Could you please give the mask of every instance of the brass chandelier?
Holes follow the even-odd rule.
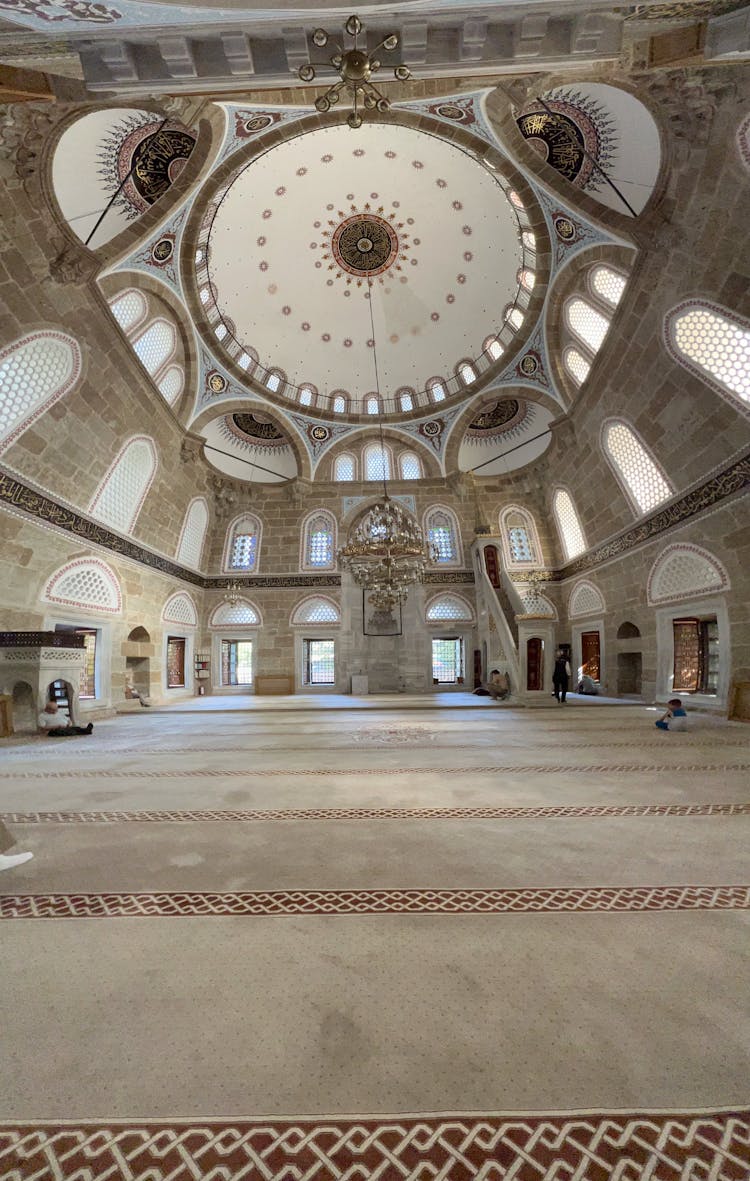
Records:
[[[365,27],[355,14],[348,18],[344,27],[347,34],[353,38],[353,44],[348,50],[341,44],[334,42],[335,51],[329,60],[331,65],[340,73],[340,81],[331,85],[327,91],[315,100],[315,108],[323,113],[339,102],[342,91],[349,91],[352,97],[353,108],[347,118],[347,124],[355,130],[362,125],[361,108],[383,112],[389,110],[390,102],[370,79],[383,65],[377,56],[379,51],[393,52],[399,45],[398,35],[394,33],[388,34],[371,53],[359,47],[358,40]],[[316,28],[311,39],[318,48],[325,48],[329,42],[329,35],[323,28]],[[316,76],[315,64],[309,64],[299,67],[298,76],[304,82],[312,82]],[[400,64],[393,68],[394,77],[400,81],[405,81],[412,77],[407,66]]]
[[[347,545],[339,550],[338,557],[341,567],[351,573],[356,584],[369,592],[368,601],[382,617],[390,617],[394,607],[403,603],[407,598],[410,585],[423,581],[427,563],[437,559],[436,546],[425,543],[422,529],[399,504],[389,497],[384,478],[384,494],[382,500],[371,507],[356,527]]]

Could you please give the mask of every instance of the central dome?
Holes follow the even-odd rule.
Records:
[[[280,143],[239,168],[217,197],[213,217],[207,222],[197,277],[201,301],[211,317],[215,337],[234,359],[242,352],[275,378],[267,386],[295,398],[298,387],[311,387],[324,398],[345,395],[352,410],[361,410],[362,399],[377,389],[388,399],[403,391],[424,391],[429,383],[451,381],[462,364],[481,355],[489,340],[505,330],[519,295],[519,273],[524,257],[519,211],[503,188],[505,181],[456,144],[410,127],[367,123],[355,134],[346,126],[323,127]],[[521,322],[516,312],[510,332]]]

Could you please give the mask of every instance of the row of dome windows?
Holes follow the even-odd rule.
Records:
[[[148,302],[142,293],[130,288],[110,304],[111,311],[128,339],[133,349],[168,404],[173,405],[179,397],[184,387],[184,371],[174,360],[176,352],[177,337],[174,325],[163,316],[149,316]]]
[[[567,332],[562,354],[564,367],[576,385],[581,385],[587,378],[594,358],[601,347],[609,329],[612,315],[622,297],[627,281],[624,275],[605,265],[597,265],[588,272],[586,293],[571,295],[565,302],[563,308],[563,325]]]

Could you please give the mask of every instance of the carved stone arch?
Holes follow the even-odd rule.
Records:
[[[123,608],[123,599],[120,581],[112,568],[100,558],[92,556],[82,556],[67,562],[47,578],[40,597],[43,602],[98,614],[119,615]]]
[[[67,111],[44,142],[39,171],[40,189],[66,242],[95,268],[108,266],[131,251],[184,203],[186,197],[194,187],[223,144],[226,115],[215,103],[206,117],[202,117],[197,128],[190,128],[196,136],[195,146],[182,171],[169,188],[148,210],[98,249],[87,248],[69,225],[56,196],[52,179],[52,166],[61,138],[76,122],[92,113],[91,106],[81,106]],[[121,97],[97,105],[95,110],[128,109],[152,112],[158,116],[179,120],[179,115],[169,114],[158,100],[146,98],[129,100]]]
[[[545,312],[545,332],[548,345],[548,357],[555,384],[564,394],[568,408],[576,399],[580,389],[565,366],[563,353],[568,344],[577,345],[565,321],[565,307],[571,297],[579,295],[612,320],[622,312],[623,304],[628,298],[628,290],[637,287],[636,279],[643,265],[635,249],[613,243],[608,245],[598,244],[578,253],[557,273],[549,289]],[[614,308],[598,301],[590,291],[588,275],[597,264],[609,265],[627,277],[627,284],[620,305]],[[585,381],[589,380],[607,347],[606,340],[591,361],[591,369]]]
[[[166,624],[176,624],[187,627],[196,627],[198,623],[198,613],[192,596],[187,591],[177,591],[170,595],[164,603],[161,615],[162,622]]]
[[[513,398],[535,403],[548,409],[557,417],[563,412],[558,401],[553,396],[538,388],[519,384],[500,385],[481,390],[476,397],[465,406],[446,430],[443,451],[443,461],[446,476],[458,472],[458,456],[466,431],[479,412],[483,404],[507,398]]]
[[[184,369],[184,384],[180,396],[170,405],[157,390],[159,400],[186,426],[195,399],[200,371],[200,364],[195,335],[184,304],[177,294],[161,279],[138,271],[119,271],[102,277],[96,286],[98,300],[103,304],[112,324],[113,331],[121,335],[127,345],[127,355],[142,380],[144,369],[133,350],[129,334],[124,333],[113,316],[110,305],[125,290],[133,288],[146,297],[149,307],[144,325],[161,315],[173,323],[177,336],[177,346],[172,360]],[[133,335],[137,336],[144,324],[133,329]]]
[[[290,625],[294,627],[306,626],[338,627],[341,622],[341,614],[340,605],[330,595],[324,594],[307,595],[295,605],[290,614]],[[317,614],[320,618],[314,618]]]
[[[336,568],[336,557],[338,541],[338,522],[336,517],[330,509],[319,507],[308,512],[304,517],[300,525],[300,536],[299,567],[301,571],[332,570]],[[331,538],[331,557],[329,562],[317,564],[311,561],[309,552],[310,546],[310,528],[318,519],[324,519],[330,528]]]
[[[723,564],[710,552],[696,545],[684,543],[673,543],[665,548],[656,559],[650,571],[647,584],[647,601],[651,606],[711,595],[728,590],[730,586],[729,576]]]
[[[259,413],[270,419],[287,438],[294,454],[298,470],[296,479],[311,480],[313,475],[312,461],[301,430],[286,413],[273,404],[248,395],[240,398],[236,397],[214,402],[200,410],[190,423],[190,432],[194,435],[203,436],[204,429],[210,422],[222,415],[230,415],[234,413]]]
[[[572,589],[568,601],[568,614],[570,619],[591,615],[603,614],[606,610],[604,598],[600,590],[587,578],[577,580]]]
[[[256,603],[242,596],[233,604],[222,602],[216,605],[211,612],[208,621],[208,628],[212,630],[229,630],[234,629],[257,628],[263,625],[262,612]]]

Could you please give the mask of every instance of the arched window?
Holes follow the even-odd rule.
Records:
[[[434,402],[439,402],[445,399],[446,395],[445,385],[442,379],[436,378],[432,378],[426,384],[426,388],[429,398]]]
[[[157,453],[153,440],[145,436],[137,436],[126,443],[103,479],[89,507],[90,514],[103,523],[123,533],[129,533],[133,527],[154,477],[157,466]]]
[[[252,373],[257,366],[259,359],[257,353],[252,348],[244,348],[237,360],[238,366],[245,371]]]
[[[397,391],[396,396],[401,411],[406,412],[411,411],[414,407],[414,403],[415,391],[407,386]]]
[[[332,408],[335,413],[343,413],[347,412],[348,406],[348,397],[343,391],[335,391],[332,397]]]
[[[232,522],[227,531],[227,539],[225,548],[224,569],[228,571],[237,571],[256,572],[258,567],[262,531],[259,519],[251,514],[243,514]]]
[[[49,407],[73,388],[81,374],[81,354],[78,344],[72,337],[56,332],[51,333],[39,331],[31,333],[0,351],[0,449],[8,447],[19,435]]]
[[[377,395],[371,394],[366,397],[365,402],[365,410],[368,415],[378,415],[380,412],[380,403]]]
[[[706,596],[730,589],[730,582],[724,566],[714,555],[701,547],[689,544],[672,543],[663,550],[652,566],[647,583],[647,601],[650,605]]]
[[[535,284],[535,274],[530,268],[522,268],[518,271],[517,278],[518,283],[528,291],[532,291]]]
[[[354,481],[356,472],[354,456],[350,454],[342,454],[337,456],[334,465],[334,481]]]
[[[588,580],[582,579],[577,582],[571,591],[568,608],[569,618],[576,618],[580,616],[603,613],[606,609],[603,597],[598,588]]]
[[[158,384],[158,389],[169,405],[173,405],[181,393],[184,386],[184,375],[182,369],[178,366],[172,365],[165,372]]]
[[[177,551],[177,561],[193,568],[200,568],[201,558],[208,521],[208,505],[203,497],[193,499],[188,507],[185,518]]]
[[[522,326],[524,318],[522,311],[515,306],[509,305],[505,310],[504,317],[506,321],[512,326],[514,330],[518,330]]]
[[[491,336],[484,341],[483,350],[490,356],[493,361],[499,359],[502,355],[504,351],[503,347],[497,337]]]
[[[301,405],[306,406],[312,405],[314,396],[313,387],[309,385],[301,385],[299,388],[299,401]]]
[[[123,331],[128,334],[139,324],[144,320],[147,314],[148,306],[145,297],[138,291],[134,289],[129,289],[110,303],[111,311]]]
[[[407,480],[420,479],[422,476],[422,466],[419,457],[413,452],[403,451],[399,457],[399,466],[401,478]]]
[[[532,515],[524,509],[514,504],[505,508],[500,515],[500,528],[506,564],[512,567],[528,567],[541,564],[541,553],[536,525]]]
[[[627,282],[626,276],[605,265],[596,265],[589,273],[589,281],[592,292],[614,309],[619,303]]]
[[[728,394],[746,405],[750,402],[750,322],[718,306],[695,299],[687,301],[668,313],[665,319],[665,339],[669,351],[678,362],[722,394]]]
[[[566,561],[570,561],[586,550],[587,546],[579,519],[573,502],[568,492],[562,489],[557,489],[553,497],[553,510]]]
[[[523,244],[528,250],[535,251],[536,249],[536,241],[535,234],[530,231],[526,230],[522,232],[522,240]]]
[[[260,625],[262,621],[259,609],[249,601],[244,599],[240,599],[232,604],[225,602],[215,607],[209,619],[208,626],[212,629],[256,627]]]
[[[466,361],[460,363],[457,369],[457,373],[464,385],[471,385],[476,379],[476,371],[471,363]]]
[[[610,321],[604,314],[598,311],[586,300],[579,296],[573,296],[565,303],[565,318],[570,329],[594,354],[599,350],[609,328]]]
[[[426,613],[426,622],[465,621],[473,621],[474,615],[471,606],[462,596],[450,593],[437,595],[427,604]]]
[[[646,513],[671,497],[673,491],[655,463],[631,428],[621,421],[613,421],[605,424],[602,434],[603,449],[638,513]]]
[[[563,352],[563,362],[565,367],[575,382],[579,385],[586,379],[590,371],[590,363],[579,350],[569,345]]]
[[[336,557],[336,521],[330,512],[320,510],[307,517],[303,527],[302,568],[314,570],[334,569]]]
[[[48,581],[41,596],[43,601],[80,609],[109,614],[119,614],[122,608],[122,593],[118,579],[111,567],[100,558],[80,558],[67,563],[53,574]]]
[[[325,596],[312,596],[305,599],[296,606],[292,613],[290,622],[294,626],[316,624],[338,624],[341,620],[339,607],[333,600]]]
[[[140,360],[151,376],[155,377],[158,372],[174,352],[176,336],[174,328],[166,319],[160,317],[151,322],[144,332],[137,337],[133,339],[133,348]]]
[[[436,506],[425,513],[424,524],[424,532],[429,542],[436,550],[435,564],[459,566],[461,562],[460,535],[457,521],[452,511],[444,506]]]
[[[377,444],[371,444],[364,449],[364,479],[370,481],[387,480],[392,478],[390,454],[387,448]]]
[[[198,623],[198,616],[194,601],[188,593],[181,591],[171,595],[166,602],[162,611],[162,622],[177,624],[194,628]]]

